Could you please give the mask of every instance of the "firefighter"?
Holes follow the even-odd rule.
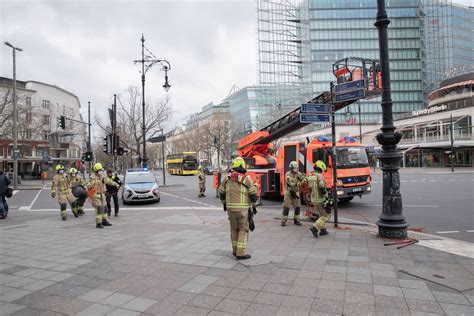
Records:
[[[106,209],[106,204],[104,194],[104,184],[108,184],[114,186],[118,189],[120,186],[109,178],[100,173],[103,169],[102,164],[100,163],[95,163],[92,169],[93,173],[91,175],[87,184],[88,195],[91,199],[91,205],[95,208],[96,212],[95,219],[96,217],[96,228],[102,228],[105,226],[113,226],[108,221]]]
[[[70,184],[71,186],[71,190],[73,194],[76,198],[76,202],[78,215],[83,215],[85,214],[84,209],[84,205],[86,198],[85,186],[85,182],[82,176],[79,175],[77,169],[71,167],[68,171]]]
[[[199,187],[199,193],[198,197],[205,197],[204,193],[206,189],[206,177],[204,172],[202,166],[199,166],[198,171],[199,171],[198,175]]]
[[[111,199],[113,199],[114,207],[114,216],[117,217],[119,212],[118,190],[122,184],[122,183],[118,176],[114,173],[113,173],[111,169],[107,169],[107,178],[108,178],[114,182],[119,185],[119,187],[113,186],[115,185],[106,184],[106,200],[107,210],[108,216],[111,216]]]
[[[256,206],[257,198],[255,186],[250,176],[246,175],[246,166],[245,161],[239,157],[234,159],[231,165],[231,172],[225,179],[219,188],[220,199],[223,204],[224,210],[227,211],[230,224],[231,238],[233,253],[237,260],[251,259],[251,255],[247,253],[248,238],[249,230],[249,224],[248,217],[249,209],[252,205],[253,214],[257,214]]]
[[[54,176],[52,184],[51,193],[52,198],[57,198],[58,202],[60,206],[60,211],[62,220],[67,220],[67,204],[69,203],[71,207],[72,212],[76,218],[78,216],[76,199],[71,191],[71,186],[69,178],[65,172],[65,167],[59,163],[56,167],[57,174]]]
[[[289,165],[289,171],[285,175],[285,190],[283,206],[283,211],[281,223],[281,226],[286,226],[290,209],[290,207],[294,207],[294,224],[298,226],[302,225],[299,219],[301,203],[299,193],[301,185],[305,178],[303,174],[298,171],[298,165],[296,161],[292,161]]]
[[[327,207],[328,194],[326,188],[327,184],[322,174],[327,169],[325,164],[322,160],[317,160],[314,166],[314,171],[308,178],[308,182],[311,189],[311,201],[319,213],[319,217],[310,229],[314,236],[315,237],[327,235],[329,234],[326,229],[326,223],[330,218],[330,207]]]

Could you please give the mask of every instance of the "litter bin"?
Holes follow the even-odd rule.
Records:
[[[48,173],[49,172],[45,171],[41,173],[41,179],[43,180],[47,180],[48,178]]]

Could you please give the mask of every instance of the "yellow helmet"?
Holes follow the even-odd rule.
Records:
[[[64,170],[65,169],[63,165],[59,164],[58,164],[55,169],[56,169],[56,171]]]
[[[68,172],[70,174],[77,173],[77,169],[73,168],[70,168]]]
[[[243,158],[239,157],[238,157],[234,159],[231,164],[231,169],[240,168],[247,169],[246,164]]]
[[[321,169],[321,171],[324,171],[322,172],[326,171],[327,168],[325,163],[323,161],[319,160],[317,162],[316,160],[315,167]]]
[[[94,172],[97,172],[103,170],[103,167],[101,163],[95,163],[92,169],[93,169]]]
[[[199,171],[203,170],[202,166],[200,166],[199,165],[198,170],[201,170]]]

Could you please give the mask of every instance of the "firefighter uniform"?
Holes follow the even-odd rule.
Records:
[[[103,169],[101,163],[96,163],[93,167],[94,173],[91,175],[87,184],[88,192],[88,196],[90,197],[92,206],[94,207],[96,211],[95,215],[96,223],[96,228],[102,228],[105,226],[113,226],[108,222],[108,218],[106,208],[106,204],[104,190],[104,184],[108,184],[114,186],[119,187],[119,185],[103,175],[99,173]]]
[[[76,186],[81,186],[85,188],[85,183],[86,185],[84,178],[78,174],[76,169],[74,168],[70,168],[69,171],[69,179],[71,186],[72,192]],[[81,198],[76,197],[77,211],[79,215],[83,215],[85,214],[84,210],[85,196]]]
[[[327,184],[322,174],[326,170],[326,166],[323,161],[318,160],[315,165],[315,171],[308,178],[308,183],[311,189],[311,202],[316,208],[319,214],[319,217],[310,229],[315,237],[326,235],[328,234],[326,227],[326,222],[331,218],[330,209],[331,208],[327,208],[323,205],[328,196],[326,189]]]
[[[244,160],[241,158],[236,158],[232,163],[232,172],[225,179],[219,188],[220,199],[224,206],[224,210],[227,211],[230,224],[231,238],[233,253],[238,260],[248,259],[252,256],[247,252],[249,229],[248,213],[250,207],[254,208],[254,215],[256,212],[255,205],[257,201],[256,189],[250,176],[245,175],[246,167]]]
[[[199,167],[198,179],[199,183],[199,193],[198,197],[205,197],[204,192],[205,194],[206,186],[206,177],[205,175],[202,167]]]
[[[65,172],[65,168],[61,165],[57,165],[56,168],[57,174],[54,176],[51,189],[52,191],[51,195],[54,199],[57,195],[57,199],[60,206],[60,211],[62,220],[67,220],[67,204],[69,203],[72,211],[75,217],[78,217],[76,199],[71,191],[71,186],[69,178]]]
[[[297,170],[298,166],[296,162],[292,161],[290,164],[290,170],[285,175],[285,190],[283,206],[283,211],[281,223],[281,226],[285,226],[288,219],[289,212],[291,207],[294,207],[294,224],[299,226],[302,224],[299,220],[301,203],[300,196],[300,188],[305,176]]]

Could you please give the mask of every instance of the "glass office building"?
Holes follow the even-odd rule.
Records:
[[[292,8],[298,8],[302,13],[294,14],[295,18],[291,19],[279,12],[274,1],[258,0],[259,8],[258,18],[260,82],[271,87],[271,79],[280,76],[275,85],[285,81],[281,76],[287,74],[289,82],[295,85],[295,73],[298,74],[300,84],[303,88],[308,82],[312,96],[330,89],[329,83],[336,81],[332,71],[332,64],[337,60],[348,57],[358,57],[379,59],[378,33],[374,25],[376,18],[377,0],[290,0],[284,1],[286,7],[292,2]],[[390,22],[388,31],[393,109],[394,114],[408,113],[428,107],[427,95],[439,86],[440,82],[448,76],[453,76],[451,72],[462,67],[472,67],[474,63],[474,27],[473,8],[455,5],[449,0],[385,0]],[[369,100],[361,100],[361,124],[381,124],[380,98]],[[284,38],[270,37],[271,33],[265,25],[279,25],[278,34],[286,34],[280,27],[290,25],[286,33],[295,34],[295,38],[288,38],[288,47],[299,43],[297,53],[285,54]],[[337,124],[354,124],[359,122],[358,104],[352,104],[339,112],[337,116]],[[272,65],[290,65],[297,68],[300,72],[290,71],[282,72],[280,68]],[[272,5],[271,10],[261,11],[269,1]],[[306,72],[304,66],[308,62],[311,71]],[[293,24],[302,25],[297,28],[298,32],[294,32]],[[273,56],[269,53],[277,46]],[[287,9],[281,6],[282,13]]]

